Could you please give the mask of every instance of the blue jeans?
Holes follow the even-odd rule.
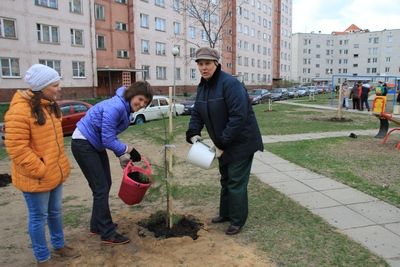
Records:
[[[45,230],[46,220],[48,225],[50,234],[50,240],[54,249],[59,249],[64,247],[64,236],[62,226],[62,185],[60,185],[53,190],[46,192],[40,192],[34,193],[24,192],[23,194],[28,208],[29,216],[28,228],[32,244],[32,248],[37,261],[42,262],[48,260],[50,257],[50,252],[47,245]]]

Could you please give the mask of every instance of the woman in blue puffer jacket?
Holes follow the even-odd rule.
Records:
[[[116,90],[116,96],[98,103],[89,109],[85,116],[79,121],[75,130],[72,136],[71,148],[74,156],[88,182],[93,194],[93,200],[92,213],[90,223],[90,233],[100,235],[102,242],[109,244],[124,244],[129,242],[130,240],[116,231],[116,224],[113,223],[109,207],[109,194],[111,186],[111,174],[109,161],[106,150],[107,149],[111,150],[119,158],[122,169],[126,166],[130,159],[133,161],[140,161],[142,156],[131,146],[120,141],[117,136],[126,129],[127,129],[130,123],[129,117],[131,112],[135,112],[151,103],[153,96],[150,84],[144,81],[137,81],[128,88],[122,87]]]

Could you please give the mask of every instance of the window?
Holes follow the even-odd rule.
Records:
[[[354,48],[359,48],[359,44],[354,44]]]
[[[175,11],[179,11],[180,9],[180,0],[173,0],[173,10]]]
[[[80,78],[85,77],[85,62],[81,61],[73,61],[72,64],[73,74],[73,78]]]
[[[117,57],[120,58],[126,59],[129,58],[129,54],[127,50],[117,50]]]
[[[105,36],[101,35],[96,35],[96,48],[101,50],[105,50],[106,49],[105,44]]]
[[[83,30],[73,29],[70,30],[71,36],[71,45],[78,46],[83,46]]]
[[[173,22],[174,32],[175,35],[177,35],[181,34],[181,23],[177,22]]]
[[[165,43],[157,42],[156,43],[156,55],[161,55],[165,56],[166,54],[166,45]]]
[[[156,6],[165,7],[165,0],[155,0],[155,4]]]
[[[195,68],[191,68],[190,71],[190,78],[191,80],[195,80],[196,78],[196,69]]]
[[[95,19],[98,20],[105,20],[105,10],[103,5],[95,4]]]
[[[37,24],[37,32],[38,40],[39,42],[48,43],[59,43],[59,30],[57,26],[46,25],[42,24]]]
[[[353,58],[358,58],[359,55],[357,54],[352,55],[355,57]]]
[[[126,4],[127,2],[127,0],[115,0],[115,2],[122,4]]]
[[[159,80],[165,80],[166,78],[166,67],[158,66],[156,66],[156,79]]]
[[[142,38],[141,43],[141,53],[145,54],[149,54],[150,44],[149,40],[143,40]]]
[[[372,68],[371,71],[373,73],[377,73],[377,68]]]
[[[59,60],[43,59],[39,59],[39,63],[47,66],[52,68],[56,70],[61,77],[61,61]]]
[[[150,66],[148,65],[142,65],[142,69],[144,70],[142,73],[143,80],[151,79],[150,78]]]
[[[14,78],[16,77],[20,77],[19,59],[17,58],[0,58],[1,71],[1,75],[3,78],[6,77]]]
[[[0,37],[9,38],[16,38],[16,31],[15,20],[13,19],[9,19],[0,17]]]
[[[353,64],[353,67],[358,67],[358,64]]]
[[[57,0],[35,0],[35,5],[40,6],[48,7],[50,8],[57,9],[58,7],[58,5]]]
[[[69,8],[71,13],[76,13],[81,14],[82,12],[82,7],[81,0],[70,0],[69,3]]]
[[[141,13],[140,16],[140,26],[143,28],[149,28],[149,16],[146,14]]]
[[[127,24],[122,22],[116,22],[116,30],[125,31],[127,31]]]
[[[390,57],[386,57],[386,62],[390,62]]]
[[[155,25],[156,23],[155,28],[156,30],[165,32],[166,24],[166,23],[165,19],[160,18],[156,17],[155,20]]]
[[[193,58],[195,57],[195,53],[196,49],[192,47],[190,49],[190,57]]]
[[[385,67],[385,71],[386,73],[390,72],[390,67]]]
[[[195,39],[196,37],[196,32],[195,27],[191,26],[189,26],[189,35],[191,39]]]
[[[175,68],[175,79],[177,80],[181,80],[181,68]]]

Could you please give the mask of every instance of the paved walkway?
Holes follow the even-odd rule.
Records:
[[[287,161],[269,152],[260,152],[255,155],[251,172],[256,175],[259,179],[307,208],[313,213],[323,218],[329,223],[354,240],[362,244],[378,255],[383,257],[391,266],[400,267],[400,209],[336,181]],[[264,143],[278,142],[342,136],[348,136],[351,131],[342,131],[339,132],[303,134],[276,136],[263,136]],[[378,130],[353,131],[356,135],[375,135]]]

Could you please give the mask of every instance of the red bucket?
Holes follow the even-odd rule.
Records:
[[[141,202],[147,190],[151,184],[151,176],[152,172],[150,163],[146,159],[142,157],[142,160],[145,166],[143,167],[135,165],[130,161],[124,169],[123,177],[118,195],[122,201],[128,205],[133,205]],[[132,174],[136,174],[138,176],[144,176],[148,179],[149,183],[141,183],[132,179],[130,176],[132,176]]]

